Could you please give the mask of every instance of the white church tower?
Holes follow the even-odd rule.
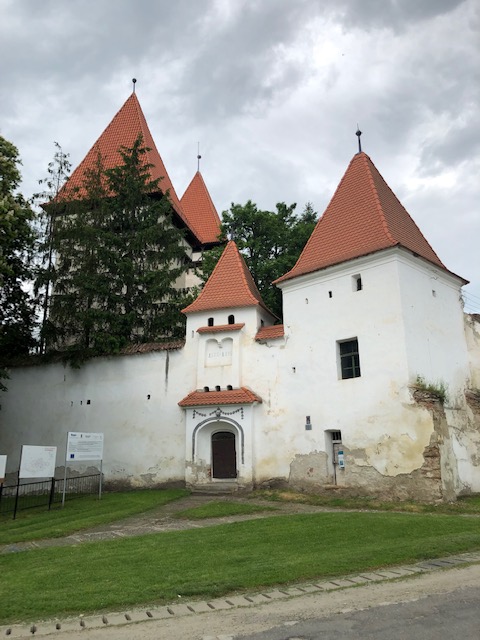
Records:
[[[312,428],[322,432],[331,476],[337,484],[354,485],[373,491],[380,489],[398,495],[397,487],[402,484],[404,493],[429,498],[455,494],[459,483],[449,430],[433,424],[429,411],[414,402],[411,386],[418,382],[446,388],[450,406],[454,406],[464,395],[468,362],[465,340],[461,287],[467,282],[446,268],[365,153],[359,152],[352,160],[332,199],[293,269],[275,282],[283,291],[285,333],[295,374],[289,381],[290,394],[302,397]],[[439,459],[442,489],[427,461],[434,447]],[[345,451],[339,465],[337,450]]]

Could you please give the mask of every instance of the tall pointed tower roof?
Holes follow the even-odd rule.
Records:
[[[181,205],[189,226],[203,245],[216,244],[219,242],[220,226],[220,219],[201,174],[198,170],[181,198]]]
[[[353,157],[333,197],[323,215],[318,222],[309,240],[294,267],[287,273],[274,282],[278,283],[337,264],[395,246],[401,246],[437,266],[446,269],[413,220],[382,177],[368,155],[361,151]]]
[[[212,273],[201,292],[195,301],[183,310],[184,314],[202,311],[209,311],[219,309],[253,306],[260,306],[273,316],[266,306],[246,264],[234,241],[229,241]]]
[[[152,180],[160,179],[159,187],[162,193],[169,191],[170,200],[176,212],[188,226],[179,200],[151,134],[136,94],[132,93],[92,147],[83,160],[74,171],[64,188],[68,190],[77,189],[80,198],[82,194],[84,181],[87,171],[95,167],[99,152],[106,170],[122,164],[122,158],[119,152],[120,146],[131,148],[140,134],[143,138],[143,144],[149,150],[144,157],[145,164],[151,164],[150,175]]]

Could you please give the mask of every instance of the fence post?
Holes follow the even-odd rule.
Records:
[[[53,501],[54,497],[55,489],[55,479],[56,478],[52,477],[51,482],[50,494],[49,499],[48,510],[52,509],[51,508],[51,505]]]
[[[15,520],[16,518],[17,510],[19,495],[19,481],[20,479],[18,477],[17,481],[16,492],[14,510],[13,519]]]

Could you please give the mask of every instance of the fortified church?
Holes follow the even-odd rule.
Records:
[[[94,359],[77,371],[56,363],[12,369],[8,392],[2,400],[0,452],[8,455],[10,470],[17,469],[21,444],[58,446],[57,465],[63,469],[67,431],[103,432],[105,443],[103,469],[107,484],[146,486],[184,483],[195,490],[233,490],[264,486],[288,486],[296,490],[341,491],[403,499],[452,500],[459,495],[480,491],[480,316],[463,314],[461,290],[466,280],[449,270],[442,262],[367,155],[361,151],[354,156],[295,266],[275,282],[283,294],[284,324],[280,324],[264,303],[235,242],[229,241],[213,273],[195,301],[183,310],[187,317],[185,341],[163,345],[144,345],[126,355]],[[178,223],[185,228],[192,263],[199,261],[203,250],[218,243],[219,218],[201,174],[197,172],[182,198],[178,198],[150,133],[136,95],[132,94],[70,179],[77,185],[99,149],[111,167],[119,160],[117,148],[131,145],[140,132],[150,152],[152,178],[162,177],[161,190],[168,190]],[[86,470],[72,465],[70,474]]]

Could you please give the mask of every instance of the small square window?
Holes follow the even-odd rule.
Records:
[[[359,339],[355,338],[347,341],[338,342],[338,352],[340,367],[341,379],[349,379],[359,377],[361,376],[360,367],[358,340]]]

